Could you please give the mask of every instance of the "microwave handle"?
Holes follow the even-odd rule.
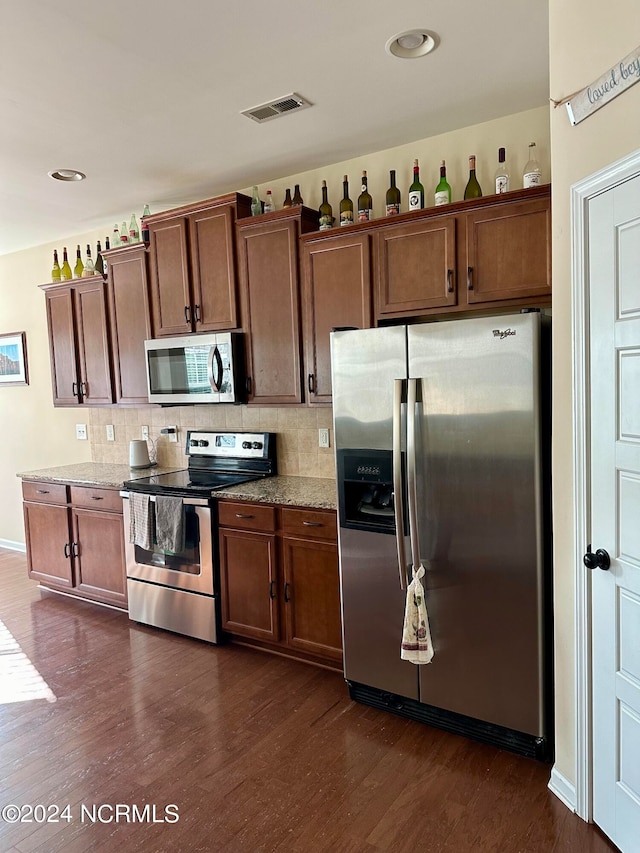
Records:
[[[222,359],[217,345],[214,345],[210,351],[208,367],[208,376],[211,387],[216,391],[219,392],[223,381],[223,368]],[[214,380],[214,362],[215,360],[217,371],[217,378]]]

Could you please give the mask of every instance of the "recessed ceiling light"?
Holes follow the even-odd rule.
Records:
[[[386,52],[399,58],[417,58],[425,55],[433,51],[439,45],[439,38],[437,34],[426,30],[416,29],[400,33],[388,40],[385,46]]]
[[[48,175],[53,179],[61,181],[80,181],[86,178],[85,174],[76,170],[68,169],[59,169],[48,172]]]

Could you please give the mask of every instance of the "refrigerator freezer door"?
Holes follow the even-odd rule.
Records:
[[[424,581],[434,647],[433,663],[420,668],[420,700],[425,703],[533,735],[543,735],[543,565],[540,456],[540,314],[523,314],[411,326],[408,330],[409,376],[419,379],[416,426],[418,513],[421,556],[426,569]]]
[[[339,537],[345,678],[349,680],[407,697],[418,699],[418,677],[416,667],[400,658],[405,599],[399,578],[398,553],[393,527],[386,533],[349,527],[349,509],[355,510],[349,496],[339,501]],[[367,461],[361,466],[351,464],[361,451],[363,460],[376,459],[376,453],[392,455],[394,396],[397,391],[396,379],[406,380],[406,327],[385,328],[332,333],[332,379],[335,445],[338,453],[338,490],[357,492],[359,477],[363,484],[380,480],[376,464]],[[352,482],[346,483],[340,473],[347,470]],[[393,486],[393,474],[389,472],[387,486]],[[404,435],[404,415],[401,431]]]

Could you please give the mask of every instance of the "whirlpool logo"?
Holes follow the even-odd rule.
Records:
[[[516,330],[509,328],[503,330],[497,329],[493,329],[493,336],[501,339],[502,340],[507,338],[510,336],[514,336],[517,334]]]

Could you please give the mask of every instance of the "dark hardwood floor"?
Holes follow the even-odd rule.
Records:
[[[598,830],[573,815],[548,790],[549,766],[351,702],[341,675],[240,647],[215,647],[130,623],[125,614],[40,591],[27,577],[25,557],[0,548],[0,696],[0,810],[0,850],[4,853],[179,851],[314,853],[392,853],[491,851],[503,853],[601,853],[615,849]],[[58,822],[38,822],[44,815],[37,805],[47,808],[46,816],[54,819],[56,806],[62,812]],[[12,822],[11,804],[23,808],[20,816],[33,822]],[[17,690],[34,697],[10,702]],[[144,822],[132,821],[134,803]]]

